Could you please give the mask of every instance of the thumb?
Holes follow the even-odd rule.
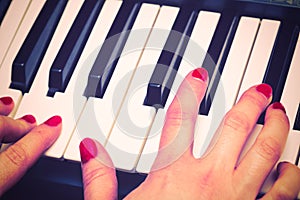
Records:
[[[86,200],[97,199],[117,199],[117,182],[116,173],[111,159],[106,151],[102,145],[94,140],[89,138],[85,138],[85,139],[81,141],[80,146],[79,145],[80,150],[82,166],[83,183],[84,189],[84,195]]]

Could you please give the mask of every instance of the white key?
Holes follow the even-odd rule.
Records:
[[[299,91],[300,79],[300,33],[298,39],[288,74],[280,102],[285,106],[287,116],[289,117],[291,128],[293,128],[295,121],[300,100],[300,95]],[[288,137],[288,141],[285,148],[282,158],[280,160],[284,160],[295,163],[296,159],[300,146],[300,131],[292,130]],[[268,180],[271,179],[271,182],[266,182],[263,189],[266,191],[270,188],[270,184],[275,181],[269,177],[273,176],[269,176]],[[298,160],[298,167],[300,167],[300,160]],[[300,199],[300,192],[298,195],[298,199]],[[275,173],[275,168],[272,173]]]
[[[79,144],[82,139],[86,137],[90,137],[95,139],[104,144],[111,130],[115,120],[115,118],[127,89],[133,73],[142,52],[142,50],[147,40],[150,28],[153,26],[159,7],[148,4],[143,4],[134,24],[132,30],[140,30],[144,29],[144,31],[131,32],[126,43],[121,56],[106,90],[103,99],[90,97],[87,102],[87,104],[81,116],[66,152],[64,156],[67,159],[80,161],[80,155],[78,149]],[[135,49],[129,49],[135,46],[140,49],[133,51]],[[138,41],[136,37],[138,33]],[[118,97],[114,97],[117,93]],[[127,54],[131,50],[132,52]]]
[[[10,89],[9,87],[11,82],[11,78],[12,64],[18,52],[22,45],[34,22],[43,6],[45,1],[35,0],[30,4],[30,5],[21,25],[10,47],[0,69],[0,78],[1,82],[0,87],[0,96],[7,96],[7,95],[12,97],[15,103],[15,108],[17,107],[18,103],[22,96],[22,92],[20,90]],[[15,113],[15,109],[11,114],[12,117]]]
[[[74,0],[69,2],[60,23],[58,28],[49,50],[42,64],[44,70],[40,70],[38,74],[40,77],[36,79],[32,88],[32,93],[25,95],[21,103],[18,113],[19,116],[23,115],[29,112],[34,114],[39,122],[42,122],[52,115],[60,115],[63,120],[63,128],[59,137],[51,148],[47,150],[46,155],[52,157],[61,158],[68,144],[77,121],[86,101],[86,97],[83,96],[84,86],[86,85],[88,74],[96,58],[99,47],[103,42],[117,13],[121,3],[120,1],[108,1],[104,4],[99,16],[92,31],[85,47],[76,67],[70,80],[69,84],[64,93],[57,92],[54,97],[47,97],[49,73],[51,65],[71,26],[73,22],[83,3],[83,1]],[[34,101],[36,106],[30,106]]]
[[[0,68],[1,66],[4,58],[10,46],[12,41],[16,34],[20,25],[22,22],[23,17],[27,10],[31,2],[31,0],[25,0],[21,1],[12,1],[7,11],[0,27]]]
[[[270,20],[263,19],[260,26],[257,37],[255,42],[247,68],[242,82],[237,100],[238,100],[243,93],[245,91],[252,86],[258,84],[262,83],[265,72],[267,68],[268,64],[273,48],[277,34],[280,25],[280,21]]]
[[[180,66],[175,79],[169,96],[164,109],[159,109],[156,115],[150,132],[136,169],[139,173],[149,173],[152,165],[156,157],[159,148],[159,144],[161,136],[161,131],[165,117],[165,113],[172,101],[182,81],[187,74],[194,69],[201,66],[205,57],[207,51],[217,25],[220,15],[219,13],[215,13],[203,11],[202,10],[199,14],[189,42],[185,51],[182,62]]]
[[[293,56],[291,64],[286,81],[282,95],[281,100],[280,100],[283,104],[285,108],[290,121],[291,127],[294,125],[295,119],[300,101],[299,84],[300,86],[300,33],[298,39],[296,46]]]
[[[293,126],[298,107],[300,100],[300,95],[298,91],[299,81],[300,67],[300,37],[299,37],[291,64],[286,81],[286,83],[282,94],[281,101],[285,107],[288,116],[290,121],[291,127]],[[292,163],[296,163],[297,158],[300,144],[300,132],[296,130],[290,130],[283,154],[279,160],[278,163],[282,161],[287,161]],[[246,143],[242,153],[240,157],[240,161],[244,157],[247,152],[254,142],[262,128],[262,125],[257,125],[252,132]],[[262,193],[266,193],[271,188],[274,183],[276,175],[276,165],[266,180],[261,190]]]
[[[28,94],[25,94],[23,98],[30,98],[33,102],[41,98],[45,98],[48,90],[48,86],[49,72],[52,64],[56,56],[66,37],[68,32],[72,25],[72,24],[76,17],[83,3],[83,0],[77,2],[72,0],[73,1],[68,2],[59,23],[55,31],[52,39],[47,50],[43,60],[38,71]]]
[[[125,99],[119,115],[109,138],[106,148],[110,154],[116,167],[122,169],[122,170],[133,171],[136,165],[142,150],[145,144],[147,136],[150,130],[156,111],[153,107],[144,106],[143,104],[147,89],[148,81],[150,78],[155,67],[168,36],[169,30],[171,30],[173,24],[176,18],[178,12],[178,8],[166,7],[162,7],[154,27],[153,33],[151,35],[145,51],[144,52],[127,95]],[[168,30],[164,30],[165,34],[161,41],[160,45],[156,46],[156,52],[146,49],[157,43],[154,39],[159,38],[155,35],[159,33],[155,31],[163,28]]]
[[[226,61],[223,72],[220,79],[208,116],[198,115],[195,132],[195,138],[193,152],[194,156],[197,158],[201,157],[206,150],[212,139],[217,128],[226,112],[232,107],[236,99],[238,92],[239,87],[250,55],[257,32],[260,20],[256,18],[242,17],[240,21]]]

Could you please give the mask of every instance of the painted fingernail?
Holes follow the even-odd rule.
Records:
[[[88,138],[84,138],[86,139],[82,140],[79,146],[81,159],[82,163],[86,163],[87,162],[91,159],[96,157],[97,155],[97,147],[95,143],[92,139]]]
[[[21,118],[19,119],[22,119],[26,121],[27,122],[32,124],[36,122],[36,120],[34,116],[32,115],[26,115]]]
[[[263,84],[265,83],[261,84],[257,86],[256,85],[256,90],[261,93],[268,99],[272,96],[272,90],[271,86],[270,86],[267,84]]]
[[[283,111],[285,114],[286,112],[286,111],[283,105],[279,102],[276,102],[272,104],[272,108],[275,109],[279,109]]]
[[[50,118],[46,121],[43,123],[45,124],[49,126],[50,126],[54,127],[58,125],[62,122],[62,118],[59,116],[54,116]]]
[[[10,97],[2,97],[1,99],[0,97],[0,101],[5,105],[10,105],[13,101],[14,100]]]
[[[203,68],[198,68],[194,70],[193,69],[192,75],[193,77],[201,80],[205,82],[206,82],[208,78],[208,74],[206,70]]]

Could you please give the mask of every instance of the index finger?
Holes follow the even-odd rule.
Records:
[[[36,126],[36,122],[35,118],[31,115],[26,115],[21,118],[16,120],[9,117],[4,116],[0,116],[0,143],[9,143],[17,141],[19,139],[25,135],[29,131]]]
[[[203,68],[198,68],[189,73],[182,82],[178,90],[174,99],[168,109],[166,115],[165,122],[163,127],[160,141],[159,150],[157,157],[152,167],[152,171],[160,168],[170,164],[174,161],[178,159],[178,161],[181,159],[194,159],[192,153],[192,148],[193,144],[195,123],[197,118],[200,103],[204,96],[206,91],[208,80],[208,75],[207,71]]]
[[[32,130],[21,139],[12,145],[0,154],[0,196],[8,189],[20,179],[24,174],[33,164],[45,150],[49,148],[54,142],[58,137],[61,130],[61,118],[58,116],[54,116]]]

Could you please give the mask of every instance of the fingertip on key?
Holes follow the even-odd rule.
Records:
[[[198,68],[194,70],[193,69],[192,76],[195,78],[201,80],[205,82],[207,81],[208,77],[208,72],[203,68]]]
[[[24,116],[20,118],[20,119],[24,120],[29,123],[32,124],[36,123],[36,120],[34,116],[32,115],[24,115]]]
[[[9,105],[13,103],[13,99],[11,97],[7,96],[8,97],[4,97],[0,98],[0,101],[5,105]]]
[[[264,83],[256,86],[256,90],[261,93],[268,99],[272,96],[272,89],[270,85]]]
[[[283,105],[279,102],[276,102],[272,104],[272,108],[274,109],[278,109],[284,111],[282,112],[286,113],[286,111]]]
[[[82,140],[79,146],[81,159],[82,163],[86,163],[87,162],[91,159],[96,157],[98,152],[97,147],[93,139],[87,138],[86,138]]]
[[[43,123],[49,126],[54,127],[58,126],[60,123],[61,125],[62,119],[60,116],[56,115],[57,116],[54,116],[50,118],[46,121]]]

